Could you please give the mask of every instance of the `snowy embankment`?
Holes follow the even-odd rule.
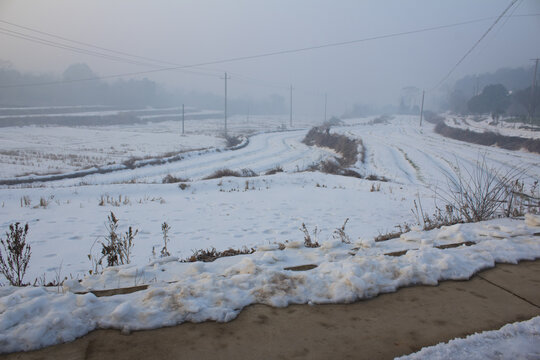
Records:
[[[146,266],[130,265],[108,268],[101,274],[84,278],[80,283],[75,280],[65,282],[63,289],[27,288],[4,287],[0,289],[0,352],[28,350],[72,340],[98,328],[118,328],[125,332],[173,325],[188,321],[199,322],[207,320],[228,321],[234,319],[245,306],[258,303],[281,307],[294,303],[325,303],[350,302],[414,284],[436,285],[441,280],[466,280],[479,270],[491,267],[497,262],[515,263],[520,260],[540,258],[540,216],[527,215],[525,220],[500,219],[480,223],[456,225],[426,232],[412,231],[398,239],[377,243],[372,240],[358,240],[349,245],[335,239],[323,242],[321,248],[305,248],[300,241],[287,242],[283,251],[276,244],[260,245],[254,254],[219,259],[211,263],[183,263],[172,257],[157,260]],[[141,286],[131,294],[96,297],[91,289]],[[458,244],[465,241],[476,243],[452,247],[440,245]],[[403,256],[396,256],[395,251],[408,250]]]
[[[422,359],[437,360],[453,359],[470,360],[499,359],[536,359],[540,358],[540,316],[524,321],[506,325],[499,330],[487,331],[470,335],[463,339],[455,339],[448,342],[425,348],[416,353],[397,358],[396,360],[418,360]]]
[[[445,124],[448,126],[464,130],[468,130],[480,133],[491,132],[505,136],[512,136],[531,139],[540,139],[540,133],[538,128],[531,128],[531,124],[512,121],[507,121],[505,118],[495,121],[489,116],[470,115],[466,116],[448,114],[444,115]]]

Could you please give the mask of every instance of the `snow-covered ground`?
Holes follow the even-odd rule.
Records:
[[[351,119],[331,131],[362,139],[366,152],[366,163],[359,161],[352,167],[363,175],[385,176],[389,182],[377,181],[302,171],[313,164],[337,155],[329,149],[310,147],[300,143],[309,128],[275,132],[286,119],[266,117],[253,118],[233,117],[228,124],[231,133],[253,133],[247,146],[237,150],[222,150],[222,139],[213,137],[222,120],[191,121],[188,135],[180,138],[177,122],[95,128],[41,127],[5,128],[11,137],[2,132],[0,151],[25,149],[24,133],[49,140],[52,153],[77,153],[77,140],[87,138],[95,151],[102,149],[108,159],[107,141],[122,142],[123,135],[129,138],[127,156],[156,155],[179,148],[216,147],[210,151],[193,153],[176,162],[78,178],[0,188],[0,228],[3,234],[12,222],[28,223],[32,257],[25,281],[71,278],[62,289],[0,287],[0,352],[31,349],[72,339],[99,327],[114,327],[128,330],[172,325],[183,321],[230,320],[247,304],[258,302],[281,306],[291,303],[349,302],[414,283],[434,284],[443,279],[462,279],[497,262],[509,262],[540,257],[540,245],[531,234],[540,230],[532,221],[502,219],[479,224],[459,225],[427,233],[414,231],[388,242],[373,243],[374,236],[395,230],[396,225],[414,224],[413,201],[421,199],[424,211],[430,215],[435,209],[435,192],[446,186],[446,176],[457,163],[470,169],[483,156],[488,165],[504,170],[519,167],[527,189],[540,175],[539,155],[463,143],[437,135],[429,123],[419,129],[416,117],[400,116],[386,122],[374,123],[372,119]],[[106,232],[105,221],[112,210],[119,219],[119,231],[124,233],[129,225],[138,229],[130,265],[105,269],[102,275],[87,275],[92,266],[86,255],[99,253],[99,244]],[[254,254],[219,259],[213,263],[182,263],[177,260],[190,256],[193,250],[214,247],[219,250],[245,247],[258,249]],[[146,285],[150,288],[128,295],[97,298],[93,294],[76,295],[72,292]],[[254,170],[258,177],[202,180],[222,168]],[[165,221],[171,226],[169,249],[172,257],[156,260],[151,251],[162,247],[161,224]],[[302,222],[313,233],[316,226],[320,232],[317,237],[323,246],[317,249],[303,248]],[[168,175],[191,179],[184,190],[176,184],[162,184],[162,179]],[[332,234],[349,218],[345,231],[353,244],[342,244]],[[478,242],[472,246],[441,250],[433,246],[466,241]],[[292,272],[283,268],[298,265],[318,265],[310,271]],[[16,165],[1,164],[3,180],[12,176]],[[384,253],[412,249],[402,257],[388,257]],[[280,165],[284,171],[270,176],[263,173]],[[279,251],[277,242],[288,246]]]
[[[540,128],[537,126],[532,129],[530,124],[512,121],[509,121],[504,118],[494,121],[490,116],[484,115],[471,115],[463,116],[451,114],[445,114],[445,122],[448,126],[482,133],[485,132],[493,132],[505,136],[513,136],[534,139],[540,139]]]
[[[186,120],[184,128],[186,134],[182,135],[181,113],[169,113],[162,115],[141,115],[137,117],[151,121],[145,124],[101,126],[52,126],[40,125],[4,127],[0,133],[0,178],[3,179],[32,174],[53,174],[70,172],[88,168],[121,163],[133,158],[156,158],[168,154],[203,148],[224,148],[227,144],[222,136],[224,125],[223,119],[214,117],[204,118],[204,115],[215,115],[215,112],[207,111],[188,112],[201,118]],[[228,119],[228,132],[234,135],[276,130],[286,122],[285,117],[252,116],[248,119],[243,116],[233,116]],[[92,116],[117,115],[129,110],[108,110],[103,111],[62,114],[49,114],[45,116]],[[160,117],[178,117],[178,121],[166,121],[152,122]],[[310,126],[309,121],[300,121],[294,125],[301,128]],[[16,115],[22,117],[43,116],[39,114]],[[175,109],[164,109],[171,111]]]
[[[289,241],[283,251],[275,244],[260,245],[254,254],[223,258],[210,263],[182,263],[175,257],[160,258],[144,266],[132,264],[107,269],[101,274],[83,279],[66,281],[62,289],[0,287],[0,348],[2,352],[29,350],[75,339],[97,328],[118,328],[125,332],[173,325],[187,321],[198,322],[207,320],[228,321],[233,320],[246,305],[260,303],[281,307],[296,303],[326,303],[349,302],[393,291],[400,287],[415,284],[435,285],[443,279],[464,280],[483,268],[491,267],[497,262],[516,262],[520,259],[532,259],[540,257],[540,242],[532,235],[540,230],[540,217],[529,216],[526,221],[505,219],[473,224],[456,225],[428,232],[417,231],[397,239],[376,244],[372,239],[354,239],[352,244],[346,244],[337,239],[324,240],[320,248],[304,248],[302,240]],[[125,295],[98,297],[91,293],[79,295],[91,289],[129,287],[148,284],[148,288]],[[477,244],[440,250],[434,246],[466,240]],[[404,256],[386,256],[388,252],[410,249]],[[311,265],[307,271],[294,271],[290,267]]]
[[[401,357],[395,359],[404,360],[418,360],[422,359],[437,360],[452,359],[473,360],[496,359],[529,359],[531,360],[540,358],[540,317],[536,317],[527,321],[504,325],[501,329],[479,333],[468,336],[464,339],[455,339],[448,342],[425,348],[416,353]]]

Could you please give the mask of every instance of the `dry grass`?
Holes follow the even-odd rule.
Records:
[[[253,170],[249,169],[246,168],[239,171],[235,171],[230,169],[220,169],[215,171],[215,172],[208,176],[203,179],[206,180],[221,178],[224,177],[254,177],[259,176]]]
[[[240,255],[251,254],[255,252],[255,248],[250,248],[244,247],[241,249],[236,249],[230,248],[226,250],[222,251],[218,251],[213,247],[210,249],[201,249],[193,251],[193,255],[186,259],[181,261],[186,262],[195,262],[199,261],[206,262],[212,262],[219,258],[224,257],[235,256]]]
[[[341,227],[336,229],[335,230],[333,235],[334,239],[340,239],[342,243],[349,244],[351,243],[351,240],[349,235],[345,232],[345,228],[347,223],[349,220],[349,218],[347,218]]]
[[[345,167],[350,166],[355,164],[358,158],[359,153],[358,148],[359,145],[363,145],[360,139],[357,140],[351,139],[344,135],[330,133],[330,127],[313,127],[307,134],[303,140],[303,143],[310,146],[315,146],[331,148],[342,156],[338,159],[339,165]],[[364,155],[361,155],[361,161],[363,162]]]
[[[277,173],[283,172],[284,171],[282,167],[278,165],[277,165],[271,169],[267,170],[265,173],[265,175],[273,175]]]
[[[165,184],[177,183],[182,182],[189,182],[189,179],[176,177],[170,174],[168,174],[162,179],[162,183]]]
[[[512,136],[505,136],[490,132],[480,133],[468,130],[459,129],[447,126],[444,122],[439,122],[435,128],[435,131],[439,134],[443,136],[462,141],[488,146],[495,146],[510,150],[516,150],[525,149],[531,152],[538,153],[540,154],[540,139],[531,139]]]
[[[314,229],[312,235],[310,235],[310,233],[305,224],[306,223],[302,223],[302,225],[300,229],[304,234],[304,246],[310,248],[316,248],[321,246],[318,242],[318,236],[320,232],[316,226]],[[313,235],[313,240],[312,238]]]

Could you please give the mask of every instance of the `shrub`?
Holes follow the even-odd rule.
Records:
[[[242,137],[238,136],[236,136],[224,135],[227,145],[228,148],[230,148],[234,147],[238,145],[242,142]]]
[[[258,175],[253,171],[253,170],[245,168],[240,171],[240,172],[229,169],[220,169],[215,171],[215,172],[208,176],[204,178],[204,180],[215,179],[225,177],[254,177]]]
[[[341,227],[336,229],[335,230],[333,235],[334,239],[340,239],[342,243],[348,244],[352,243],[348,234],[346,234],[345,229],[346,225],[349,220],[349,218],[347,218]]]
[[[270,169],[265,172],[265,175],[273,175],[277,173],[283,172],[284,171],[282,167],[278,165],[277,164],[274,168]]]
[[[511,206],[511,194],[513,194],[513,185],[522,171],[516,168],[504,171],[500,169],[488,167],[484,157],[478,160],[472,170],[463,168],[457,163],[453,168],[453,173],[446,173],[448,189],[438,194],[440,199],[444,202],[446,206],[450,206],[453,211],[457,211],[462,218],[467,222],[476,222],[490,219],[494,217],[499,210],[504,208],[504,204]],[[511,210],[503,212],[509,214]]]
[[[381,185],[379,182],[376,187],[375,184],[372,184],[370,190],[370,192],[379,192],[381,187]]]
[[[175,183],[184,182],[188,182],[189,180],[190,179],[180,178],[176,177],[170,174],[168,174],[162,179],[162,183],[164,184]]]
[[[248,168],[243,168],[245,169],[241,169],[241,176],[244,177],[254,177],[259,176],[253,170]]]
[[[29,196],[26,195],[20,198],[20,206],[23,207],[27,207],[31,205],[31,201],[29,197]]]
[[[414,206],[411,210],[416,219],[417,224],[422,227],[422,229],[426,231],[445,226],[453,225],[459,223],[465,222],[459,211],[454,207],[456,206],[450,204],[446,204],[444,210],[442,210],[437,206],[434,214],[430,215],[424,212],[420,198],[418,198],[418,203],[415,199],[413,202]]]
[[[216,250],[215,248],[207,249],[201,249],[193,251],[193,255],[182,261],[185,262],[194,262],[198,261],[207,262],[212,262],[219,258],[239,255],[250,254],[254,253],[256,249],[244,247],[241,249],[236,249],[230,248],[221,252]]]
[[[4,275],[11,285],[16,286],[24,286],[23,280],[31,255],[31,246],[25,242],[29,227],[27,223],[24,227],[19,227],[20,223],[17,222],[9,226],[10,231],[5,233],[7,237],[5,240],[0,238],[0,242],[3,248],[3,253],[0,248],[0,272]]]
[[[488,146],[496,146],[510,150],[519,150],[523,148],[531,152],[540,153],[540,139],[531,139],[514,136],[505,136],[487,131],[482,133],[476,132],[466,129],[464,130],[448,126],[443,122],[439,122],[435,128],[435,132],[443,136],[462,141]]]
[[[47,207],[49,203],[45,198],[41,197],[40,200],[39,206],[45,208]]]
[[[302,225],[300,229],[304,234],[304,245],[305,247],[314,248],[320,247],[320,245],[317,240],[319,232],[316,226],[313,231],[313,240],[304,222]]]
[[[169,238],[168,233],[170,230],[171,229],[169,225],[165,222],[164,222],[161,227],[162,229],[163,239],[164,245],[161,251],[161,257],[171,256],[169,255],[171,255],[169,251],[168,250],[167,246],[170,239]]]
[[[102,247],[101,250],[101,257],[98,259],[91,254],[87,255],[92,264],[94,269],[89,272],[98,272],[98,268],[103,266],[103,260],[107,259],[107,266],[116,266],[130,263],[130,259],[131,251],[134,245],[134,238],[138,233],[138,229],[133,230],[133,229],[130,225],[128,229],[123,235],[118,234],[118,220],[111,210],[106,227],[108,234],[103,237],[104,241],[99,242]]]
[[[127,205],[131,204],[131,203],[130,199],[126,196],[125,195],[123,199],[121,194],[120,196],[119,194],[118,199],[108,195],[101,195],[100,199],[98,203],[99,206],[104,206],[107,204],[117,207],[118,207],[122,205]]]
[[[341,166],[350,166],[356,163],[359,154],[358,149],[358,145],[361,144],[361,140],[356,141],[356,140],[348,138],[347,136],[338,134],[330,133],[330,127],[313,127],[306,135],[302,142],[309,146],[314,146],[327,147],[332,149],[339,153],[341,157],[338,161]]]
[[[241,175],[239,172],[231,170],[232,169],[219,169],[210,175],[204,178],[205,180],[214,179],[225,177],[241,177]]]

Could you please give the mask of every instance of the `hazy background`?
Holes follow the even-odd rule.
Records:
[[[187,1],[164,0],[160,1],[121,0],[111,1],[48,1],[0,0],[0,19],[49,33],[115,50],[184,65],[364,38],[498,16],[511,1],[507,0],[404,0],[360,1],[285,0]],[[203,67],[203,75],[172,71],[140,75],[136,79],[147,78],[162,84],[183,102],[190,99],[187,94],[214,94],[214,101],[217,105],[223,95],[223,71],[230,72],[229,97],[238,101],[240,107],[248,107],[250,102],[277,103],[276,108],[288,109],[290,83],[294,86],[295,113],[310,116],[321,116],[324,109],[324,93],[328,93],[328,114],[342,114],[358,104],[398,106],[405,87],[433,88],[493,22],[494,18],[486,21],[400,37]],[[540,56],[540,17],[517,17],[502,21],[461,65],[444,85],[426,97],[432,107],[455,80],[467,75],[494,71],[503,67],[532,67],[530,59]],[[73,63],[84,63],[100,76],[149,70],[155,67],[130,64],[93,57],[18,39],[0,33],[0,57],[4,65],[20,71],[61,74]],[[536,0],[520,0],[513,15],[540,13],[540,2]],[[0,28],[31,33],[1,22]]]

